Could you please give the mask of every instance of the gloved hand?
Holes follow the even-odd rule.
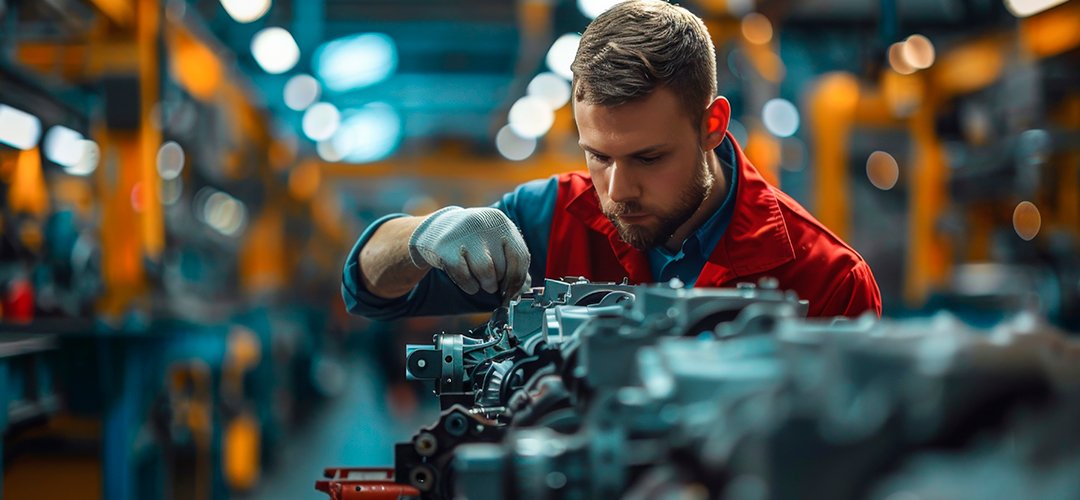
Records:
[[[525,242],[518,229],[504,213],[494,208],[465,208],[450,206],[429,215],[412,233],[409,243],[410,253],[413,263],[419,267],[430,266],[444,271],[465,293],[474,294],[482,289],[490,293],[502,292],[505,301],[520,292],[528,274],[530,256]]]

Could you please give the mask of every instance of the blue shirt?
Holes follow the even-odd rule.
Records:
[[[361,235],[348,256],[343,270],[342,295],[349,312],[380,320],[409,316],[455,314],[493,310],[501,304],[500,296],[482,291],[472,296],[460,290],[443,271],[435,269],[428,273],[415,288],[403,297],[388,300],[367,291],[359,274],[359,252],[378,228],[387,221],[408,215],[399,213],[385,216],[372,223]],[[711,253],[725,232],[734,210],[734,201],[737,182],[735,150],[725,139],[715,151],[730,185],[721,207],[686,240],[678,252],[671,252],[661,247],[650,249],[647,254],[654,281],[667,281],[676,277],[688,285],[693,285]],[[520,229],[532,257],[529,272],[533,283],[540,284],[545,277],[547,252],[558,184],[557,177],[524,183],[492,205],[505,213]],[[435,296],[439,300],[427,300]]]

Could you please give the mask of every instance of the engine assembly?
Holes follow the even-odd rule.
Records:
[[[487,324],[466,332],[436,334],[431,345],[408,346],[407,377],[433,381],[442,411],[439,419],[396,447],[393,469],[330,468],[315,487],[335,498],[734,498],[888,498],[907,492],[915,498],[1002,497],[1080,498],[1080,438],[1073,428],[1080,419],[1080,343],[1027,313],[988,330],[978,330],[943,313],[931,318],[891,321],[805,318],[807,303],[768,280],[731,289],[686,289],[679,283],[641,286],[554,279],[495,312]]]

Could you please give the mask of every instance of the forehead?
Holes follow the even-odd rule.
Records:
[[[695,130],[674,93],[667,88],[659,88],[647,97],[616,106],[607,106],[577,101],[574,102],[575,119],[583,145],[612,156],[632,152],[645,145],[662,144],[672,145],[693,140]]]

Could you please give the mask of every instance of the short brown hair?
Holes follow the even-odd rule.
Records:
[[[717,95],[715,47],[703,21],[684,8],[657,0],[629,0],[616,5],[596,18],[584,32],[572,67],[574,98],[579,101],[606,106],[616,106],[647,96],[660,86],[667,86],[677,95],[696,126],[708,104]]]

